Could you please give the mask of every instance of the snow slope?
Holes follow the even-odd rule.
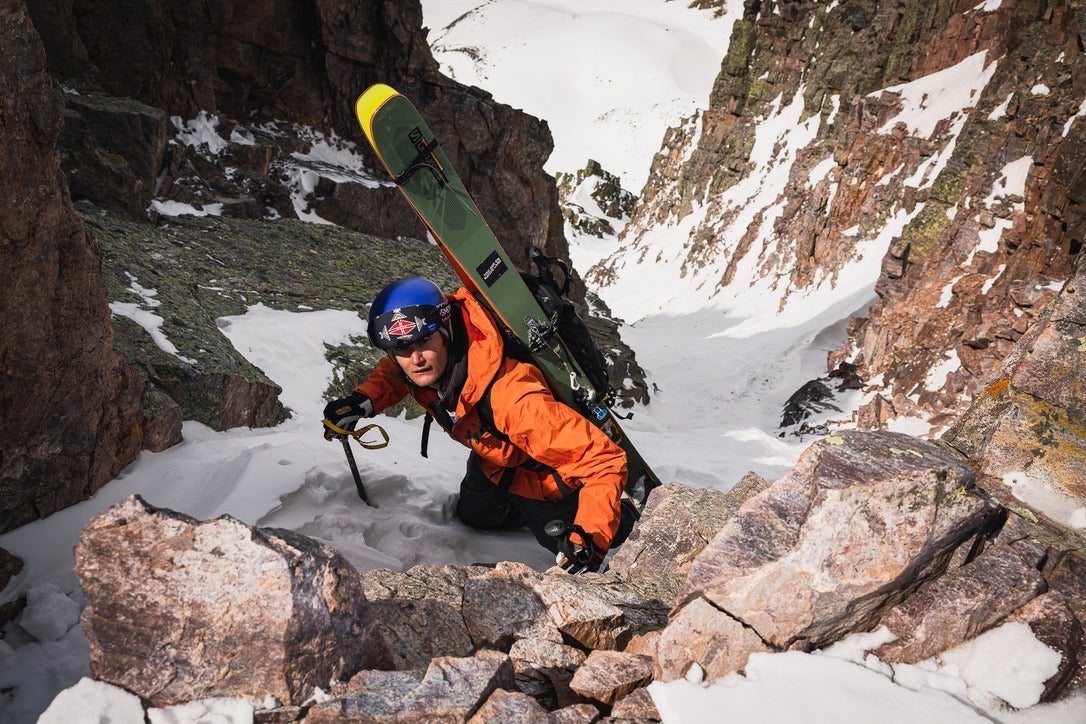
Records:
[[[229,513],[247,523],[290,528],[332,543],[360,568],[517,559],[544,568],[549,556],[525,533],[483,534],[458,524],[450,510],[464,464],[464,450],[438,434],[431,438],[429,460],[418,456],[419,422],[380,417],[393,442],[383,450],[355,452],[374,509],[359,502],[341,447],[321,437],[322,392],[332,373],[323,356],[323,342],[337,344],[364,326],[354,311],[288,313],[253,307],[247,314],[222,320],[223,329],[237,348],[280,385],[295,416],[277,428],[216,432],[196,423],[185,423],[185,443],[158,454],[146,453],[90,500],[1,536],[0,545],[27,561],[26,571],[0,596],[0,603],[26,593],[31,604],[0,642],[0,693],[0,720],[7,722],[133,722],[141,713],[131,695],[88,679],[87,652],[77,622],[83,601],[73,571],[72,549],[86,520],[131,493],[202,519]],[[705,102],[740,1],[732,1],[723,19],[665,0],[425,0],[424,11],[439,60],[460,80],[482,86],[507,102],[549,120],[558,145],[550,170],[572,170],[592,156],[638,190],[665,127]],[[790,467],[809,441],[776,437],[781,405],[790,393],[824,369],[825,353],[842,342],[844,319],[869,303],[869,288],[859,274],[846,293],[811,293],[802,314],[783,318],[745,308],[730,316],[695,300],[680,313],[654,312],[622,330],[658,390],[649,407],[639,408],[626,427],[662,478],[726,491],[749,469],[773,480]],[[1019,626],[1004,626],[944,658],[893,669],[863,653],[886,639],[879,632],[850,638],[823,652],[754,656],[745,673],[708,686],[692,680],[652,685],[650,690],[666,722],[720,721],[722,711],[735,721],[930,722],[976,720],[1086,722],[1086,700],[1030,708],[1022,715],[1002,710],[993,695],[1026,707],[1037,700],[1038,684],[1052,674],[1052,653]],[[259,703],[216,700],[151,712],[151,722],[248,722]],[[673,283],[647,275],[645,289]],[[614,240],[580,240],[580,244],[613,245]],[[354,158],[324,161],[350,168]]]

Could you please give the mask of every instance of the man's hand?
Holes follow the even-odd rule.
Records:
[[[371,400],[359,392],[354,391],[346,397],[329,402],[324,409],[324,419],[341,429],[353,429],[354,424],[361,418],[369,418],[374,416],[375,412]],[[331,440],[343,436],[338,435],[326,426],[324,426],[324,435],[326,439]]]
[[[556,557],[556,564],[568,573],[575,574],[598,571],[603,561],[605,553],[598,550],[593,543],[591,537],[578,525],[567,525],[563,520],[553,520],[545,526],[546,534],[556,539],[559,551]],[[574,543],[570,536],[573,532],[585,543]]]
[[[569,574],[576,574],[598,571],[602,563],[602,558],[597,557],[593,551],[576,544],[571,544],[571,549],[569,553],[560,550],[556,557],[556,564]]]

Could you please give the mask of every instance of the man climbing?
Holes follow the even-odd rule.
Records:
[[[623,543],[638,515],[630,501],[621,497],[627,480],[626,454],[583,416],[553,396],[541,371],[533,365],[505,355],[502,335],[495,320],[465,288],[446,297],[433,282],[419,277],[395,281],[379,293],[370,308],[368,333],[371,343],[388,354],[350,395],[326,405],[325,419],[341,430],[350,428],[358,419],[370,417],[412,395],[452,438],[471,449],[455,512],[462,522],[477,529],[505,529],[527,525],[543,547],[559,554],[559,562],[570,571],[597,570],[607,551]],[[556,519],[566,524],[545,530]],[[330,428],[325,437],[336,437]]]

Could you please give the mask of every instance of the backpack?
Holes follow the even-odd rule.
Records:
[[[549,321],[550,331],[558,334],[595,391],[594,398],[579,400],[587,409],[598,403],[606,404],[613,399],[615,391],[610,385],[609,368],[606,358],[593,339],[587,326],[578,314],[575,305],[565,297],[570,285],[571,277],[568,265],[559,258],[546,256],[538,246],[532,245],[529,249],[529,256],[537,270],[536,275],[520,272],[520,275],[539,304]],[[505,355],[534,365],[532,351],[524,342],[503,328],[505,335]],[[557,283],[550,269],[557,266],[564,276],[561,286]]]
[[[539,304],[549,321],[550,333],[558,334],[595,391],[594,397],[580,401],[585,409],[572,408],[583,414],[588,409],[600,404],[609,405],[613,402],[615,391],[610,385],[608,364],[604,355],[595,342],[587,326],[577,313],[575,305],[564,296],[569,290],[571,279],[569,267],[562,259],[546,256],[537,245],[529,247],[529,256],[536,267],[537,274],[518,272]],[[503,334],[504,356],[535,365],[532,351],[527,344],[514,335],[503,325],[499,325]],[[509,438],[495,426],[490,396],[492,381],[476,405],[482,430],[506,442]],[[433,411],[428,410],[424,424],[421,451],[422,457],[427,457],[429,429],[433,421]],[[558,284],[551,271],[552,266],[560,268],[563,276],[562,284]],[[480,299],[484,307],[490,311],[488,305]]]

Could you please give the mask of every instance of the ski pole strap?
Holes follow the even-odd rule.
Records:
[[[337,426],[326,419],[321,421],[330,431],[337,435],[354,438],[357,443],[365,449],[371,450],[385,448],[389,442],[389,437],[386,431],[382,427],[375,423],[366,425],[358,430],[348,430]],[[375,428],[384,440],[379,441],[364,441],[360,438]]]

